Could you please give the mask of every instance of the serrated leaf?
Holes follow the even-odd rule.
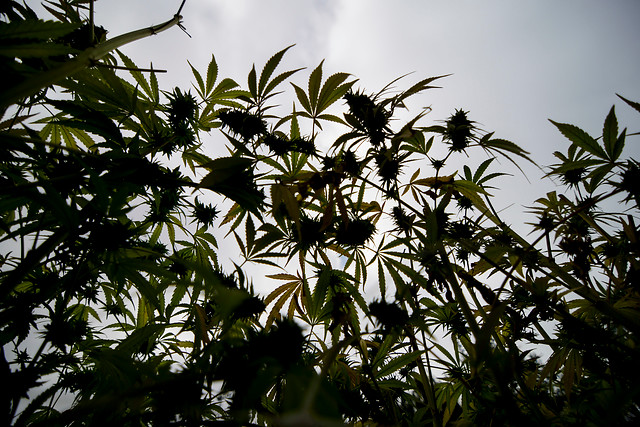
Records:
[[[179,305],[183,298],[186,293],[187,286],[178,283],[175,287],[170,303],[166,308],[165,312],[166,312],[167,317],[170,317],[174,309]]]
[[[203,177],[197,188],[206,188],[223,195],[239,204],[243,209],[257,213],[258,209],[262,203],[264,198],[263,192],[257,189],[253,181],[253,172],[251,168],[253,162],[251,159],[240,157],[227,157],[213,160],[203,166],[212,171],[204,177]]]
[[[354,280],[350,275],[348,280],[346,280],[343,285],[354,299],[364,313],[368,310],[366,302],[363,297],[358,287],[353,283],[359,280]]]
[[[305,68],[296,69],[284,72],[275,77],[267,86],[264,90],[262,96],[266,96],[272,92],[276,87],[292,75]]]
[[[533,163],[533,162],[528,156],[529,152],[526,151],[513,142],[503,139],[490,139],[483,144],[482,147],[490,149],[497,150],[506,157],[513,162],[504,152],[507,152],[515,154]]]
[[[245,235],[247,251],[248,253],[252,252],[255,239],[255,227],[253,221],[249,215],[245,223]]]
[[[159,103],[160,102],[159,91],[159,87],[156,72],[151,72],[149,77],[151,86],[151,91],[153,95],[151,100],[155,103]],[[153,70],[153,65],[151,62],[151,67]]]
[[[284,289],[284,290],[274,305],[267,319],[266,326],[268,327],[275,319],[279,315],[282,308],[286,302],[297,289],[300,286],[297,283],[296,286],[290,286]],[[265,304],[266,306],[266,299]]]
[[[266,95],[265,89],[270,78],[273,73],[284,55],[293,45],[291,45],[273,55],[267,62],[264,67],[261,73],[257,93],[261,96]]]
[[[560,132],[575,145],[589,153],[603,159],[608,158],[605,152],[595,139],[586,132],[578,127],[570,124],[561,123],[550,120],[549,121],[557,127]]]
[[[319,95],[317,104],[316,115],[319,114],[345,95],[355,83],[355,81],[344,84],[341,84],[351,75],[347,73],[337,73],[330,76],[323,85]]]
[[[207,69],[205,93],[208,96],[214,86],[218,76],[218,66],[215,59],[214,55],[212,53],[212,57]],[[234,87],[238,85],[236,84]]]
[[[510,174],[497,172],[498,173],[493,173],[486,175],[479,180],[477,182],[478,185],[483,185],[488,181],[494,178],[502,176],[510,176]],[[489,188],[491,187],[487,187],[485,188]]]
[[[388,363],[384,365],[376,372],[375,377],[380,378],[387,376],[409,364],[417,360],[422,355],[423,351],[415,351],[403,354],[399,356],[392,358]]]
[[[166,326],[163,324],[148,324],[135,330],[126,338],[120,342],[116,348],[127,353],[132,354],[136,352],[154,335],[164,330]]]
[[[617,138],[613,148],[612,154],[612,158],[614,161],[618,159],[622,153],[624,149],[626,137],[626,129],[624,129],[620,134],[618,138]]]
[[[616,143],[618,136],[618,124],[617,119],[615,113],[615,106],[612,106],[605,120],[603,127],[603,132],[602,134],[604,147],[609,159],[613,161],[617,160],[617,158],[614,158],[615,148]]]
[[[308,83],[308,91],[309,101],[311,108],[309,112],[315,116],[318,103],[319,92],[320,90],[322,78],[322,67],[324,59],[313,71],[310,75]]]
[[[454,182],[455,172],[454,174],[447,176],[432,177],[419,179],[412,182],[413,185],[421,185],[431,187],[438,187],[444,184],[449,184]]]
[[[287,186],[280,184],[274,184],[271,189],[272,199],[272,203],[274,214],[279,210],[282,203],[284,204],[288,214],[297,226],[299,226],[300,216],[300,207],[294,195]]]
[[[50,104],[62,111],[74,117],[74,119],[65,119],[59,120],[55,123],[84,130],[95,134],[101,136],[107,140],[113,140],[118,143],[123,143],[123,138],[119,128],[110,118],[100,111],[94,110],[79,103],[70,101],[57,101],[51,100]]]
[[[384,271],[381,260],[378,260],[378,284],[381,298],[384,300],[386,295],[386,281]]]
[[[329,121],[337,123],[344,125],[345,124],[344,120],[337,116],[329,114],[322,114],[318,116],[317,117],[318,120],[322,120]]]
[[[478,168],[473,176],[473,177],[474,178],[469,180],[477,183],[479,183],[478,182],[488,167],[492,162],[495,158],[490,158],[486,160],[478,167]]]
[[[20,44],[4,46],[0,46],[0,56],[8,57],[29,58],[39,58],[63,55],[78,53],[78,50],[65,45],[50,43],[40,43],[38,44]]]
[[[500,223],[499,219],[495,217],[485,203],[480,194],[487,195],[488,193],[480,186],[472,182],[464,180],[456,180],[453,185],[455,190],[470,200],[475,207],[483,214],[497,224]]]
[[[472,181],[473,180],[473,176],[470,168],[466,165],[463,166],[464,175],[465,179]]]
[[[429,86],[430,83],[438,79],[450,76],[452,74],[445,74],[447,75],[442,75],[434,77],[427,78],[413,85],[412,87],[398,95],[395,99],[395,102],[400,103],[402,102],[411,96],[419,93],[427,89],[436,88],[438,87],[434,86]]]
[[[29,20],[18,20],[6,23],[4,22],[0,23],[0,39],[41,39],[43,40],[59,38],[79,28],[81,24],[77,23],[73,23],[50,21],[27,19]]]
[[[331,269],[327,268],[323,268],[316,283],[315,287],[310,299],[310,304],[308,304],[308,314],[311,319],[317,319],[324,305],[328,288],[330,282],[331,274]]]
[[[293,113],[291,118],[290,129],[290,137],[291,139],[295,139],[300,138],[300,129],[295,108],[295,104],[294,103],[293,109]]]
[[[201,166],[212,172],[216,172],[218,175],[211,178],[212,182],[213,183],[227,179],[240,171],[245,170],[251,166],[253,162],[252,159],[244,157],[225,157],[216,159],[204,164]]]
[[[593,159],[582,159],[584,160],[570,161],[565,161],[560,165],[552,170],[549,174],[561,174],[570,171],[578,169],[587,168],[601,164],[602,164],[602,161]]]
[[[201,75],[193,65],[188,61],[187,61],[189,65],[196,80],[197,85],[196,89],[201,98],[206,98],[206,91],[205,87],[204,82]]]
[[[607,163],[595,169],[589,174],[590,182],[589,180],[589,185],[592,190],[592,192],[595,191],[602,181],[610,172],[614,166],[612,163]]]
[[[117,49],[117,53],[125,66],[129,68],[129,72],[135,80],[142,88],[145,93],[150,97],[152,97],[152,93],[151,88],[149,84],[140,71],[138,71],[137,67],[133,61],[128,57],[118,50]]]
[[[640,103],[631,101],[618,94],[616,94],[616,95],[630,106],[636,110],[636,111],[640,112]]]
[[[393,334],[386,334],[383,341],[379,346],[371,363],[371,367],[375,369],[377,367],[383,362],[388,355],[389,351],[398,337]]]
[[[251,95],[254,99],[258,98],[257,85],[257,74],[255,69],[255,65],[254,65],[251,70],[248,76],[248,85]]]
[[[298,100],[301,104],[305,111],[310,114],[313,114],[309,99],[308,99],[307,95],[303,89],[296,85],[292,83],[291,83],[296,93]]]

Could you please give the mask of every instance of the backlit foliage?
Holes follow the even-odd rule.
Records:
[[[194,86],[161,90],[154,70],[143,70],[121,52],[113,51],[78,72],[63,74],[65,64],[108,42],[102,29],[85,19],[90,2],[66,0],[46,3],[55,20],[39,20],[27,6],[11,1],[2,11],[0,61],[5,88],[19,84],[28,93],[18,102],[1,92],[0,155],[0,323],[3,424],[12,425],[457,425],[635,425],[639,422],[640,244],[638,225],[640,164],[622,154],[632,132],[620,131],[613,107],[597,139],[574,125],[552,122],[569,141],[547,172],[564,186],[531,203],[530,235],[519,235],[493,207],[492,196],[500,182],[493,156],[503,156],[515,163],[530,160],[526,150],[475,127],[473,113],[459,109],[443,121],[433,120],[423,111],[404,119],[410,97],[425,97],[444,76],[426,78],[401,91],[389,86],[377,92],[356,88],[356,79],[345,72],[325,76],[322,62],[305,77],[300,69],[278,71],[288,47],[249,72],[246,87],[221,76],[214,56],[203,73],[192,67]],[[276,96],[288,88],[295,101],[290,113],[275,115]],[[43,88],[39,78],[53,70],[60,76]],[[620,96],[623,107],[640,111],[640,105]],[[216,155],[210,141],[228,150]]]

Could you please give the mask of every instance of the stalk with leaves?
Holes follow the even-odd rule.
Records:
[[[253,66],[244,88],[231,78],[221,78],[215,56],[203,73],[192,66],[194,87],[160,90],[154,69],[144,70],[116,49],[100,64],[82,59],[88,50],[112,45],[96,39],[98,27],[81,19],[77,8],[93,3],[62,1],[47,4],[56,21],[40,21],[28,7],[12,2],[0,26],[0,36],[11,49],[0,50],[1,66],[30,91],[3,97],[1,187],[0,360],[3,383],[15,385],[3,391],[4,422],[9,425],[75,425],[108,423],[120,425],[528,425],[605,425],[638,423],[638,370],[635,365],[638,334],[638,161],[623,156],[626,139],[635,135],[619,128],[613,107],[605,120],[602,136],[596,139],[575,126],[552,122],[571,143],[548,172],[565,186],[536,201],[530,210],[532,235],[521,236],[494,207],[493,187],[503,173],[495,170],[494,157],[531,161],[528,153],[513,143],[477,130],[470,111],[456,110],[446,120],[431,122],[426,110],[400,121],[414,97],[425,97],[444,76],[427,78],[399,91],[400,78],[376,93],[366,93],[349,73],[325,75],[322,62],[300,83],[301,68],[278,71],[289,47],[274,54],[259,71]],[[59,70],[61,63],[84,64],[36,86],[31,77]],[[278,115],[275,102],[291,81],[292,110]],[[77,29],[92,27],[94,47],[74,48]],[[215,156],[211,145],[225,142],[228,154]],[[271,288],[265,295],[254,290],[254,283]],[[638,104],[620,96],[625,105],[640,111]],[[228,241],[237,242],[237,252],[229,256]],[[168,167],[177,156],[184,167]],[[466,165],[479,152],[487,157]],[[51,84],[64,96],[53,97]]]

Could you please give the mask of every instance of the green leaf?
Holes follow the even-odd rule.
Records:
[[[300,282],[290,282],[280,286],[267,297],[278,295],[275,293],[278,292],[280,296],[274,305],[268,316],[265,327],[268,327],[275,319],[279,314],[286,301],[290,298],[292,294],[300,288]],[[268,305],[267,299],[265,299],[265,305]]]
[[[166,316],[169,317],[172,315],[174,309],[180,304],[186,293],[187,286],[179,283],[175,285],[175,288],[171,298],[170,303],[165,310]]]
[[[480,179],[488,167],[492,162],[495,158],[490,158],[486,160],[478,167],[478,168],[470,181],[472,181],[476,183],[478,183]]]
[[[208,66],[207,70],[205,94],[208,96],[214,86],[218,76],[218,66],[215,59],[214,55],[212,55],[212,58]],[[238,85],[236,84],[234,87]]]
[[[618,124],[617,119],[615,113],[615,106],[612,106],[610,111],[607,116],[604,123],[603,130],[603,139],[604,147],[608,156],[610,160],[614,161],[618,158],[614,158],[615,148],[618,136]]]
[[[248,76],[248,85],[251,96],[255,99],[259,98],[258,97],[257,82],[257,74],[255,69],[255,65],[254,65]]]
[[[587,168],[599,165],[603,163],[602,161],[593,159],[587,159],[572,161],[567,160],[563,162],[560,166],[554,168],[550,173],[557,175],[562,174],[566,172],[578,169]]]
[[[159,87],[157,77],[155,72],[151,72],[150,75],[151,90],[153,95],[152,97],[152,101],[156,104],[160,102],[159,91]],[[151,68],[153,68],[153,64],[151,64]]]
[[[450,76],[452,74],[443,75],[427,78],[413,85],[412,87],[398,95],[394,100],[398,104],[402,102],[411,96],[419,93],[427,89],[436,88],[438,86],[429,86],[429,84],[438,79]]]
[[[326,298],[328,288],[330,281],[332,270],[329,268],[323,268],[316,283],[313,293],[310,298],[311,302],[308,307],[308,314],[311,319],[317,319],[324,305]]]
[[[613,168],[614,164],[610,163],[606,163],[595,169],[589,174],[590,181],[589,182],[589,186],[592,192],[594,192],[604,179],[610,172]]]
[[[618,94],[617,95],[617,96],[637,111],[640,112],[640,103],[634,102],[629,100]]]
[[[589,135],[584,131],[576,126],[570,124],[560,123],[550,120],[549,121],[557,127],[560,132],[575,145],[589,153],[603,159],[607,159],[607,156],[605,152],[595,139]]]
[[[273,55],[267,62],[264,67],[261,73],[257,93],[261,96],[266,95],[265,89],[270,78],[273,73],[284,55],[293,45],[291,45]]]
[[[486,141],[481,141],[481,146],[486,149],[496,151],[503,155],[513,163],[517,165],[517,163],[509,157],[506,153],[512,153],[527,160],[532,163],[535,163],[528,156],[529,152],[524,150],[516,144],[510,141],[503,139],[489,139]]]
[[[483,185],[488,181],[494,178],[502,176],[509,176],[509,174],[503,173],[493,173],[486,175],[480,179],[477,183],[479,185]],[[493,188],[488,186],[485,188]]]
[[[314,116],[315,116],[321,84],[322,78],[322,67],[324,59],[313,71],[310,75],[308,83],[308,90],[309,100],[311,108],[309,112]]]
[[[348,274],[342,272],[342,275],[346,276],[346,280],[344,280],[343,285],[347,290],[348,292],[354,299],[363,312],[365,312],[368,310],[366,302],[363,297],[358,287],[355,283],[360,283]]]
[[[624,149],[626,136],[626,129],[624,129],[620,134],[618,138],[617,138],[612,151],[612,156],[614,161],[618,159],[622,153]]]
[[[300,129],[295,108],[295,104],[294,103],[293,109],[293,113],[291,118],[290,129],[290,135],[291,139],[301,138],[300,137]]]
[[[464,196],[468,198],[479,211],[496,223],[500,223],[499,219],[495,217],[486,205],[481,195],[487,195],[488,193],[480,186],[472,182],[465,180],[456,180],[452,185],[454,189]]]
[[[69,101],[57,101],[51,100],[50,104],[62,111],[72,116],[76,120],[70,119],[66,119],[58,120],[57,123],[68,126],[87,131],[103,137],[107,141],[112,140],[118,143],[123,143],[123,138],[119,128],[111,119],[102,112],[92,109],[77,102]]]
[[[213,160],[213,161],[202,166],[212,171],[204,177],[198,185],[199,188],[206,188],[221,194],[234,201],[240,205],[243,209],[257,213],[259,208],[262,203],[264,198],[264,194],[256,188],[253,178],[252,159],[241,157],[227,157]]]
[[[33,20],[18,20],[6,23],[4,22],[0,23],[0,39],[17,39],[21,40],[28,39],[39,39],[43,40],[59,38],[67,34],[80,27],[81,24],[77,23],[58,22],[54,21]]]
[[[153,97],[150,85],[144,77],[142,72],[138,71],[137,67],[133,61],[128,57],[118,50],[116,51],[120,58],[123,62],[125,66],[129,68],[129,72],[135,80],[149,97]]]
[[[317,120],[322,120],[329,121],[345,125],[345,124],[344,120],[337,116],[329,114],[321,114],[317,116]]]
[[[187,61],[197,82],[197,86],[196,89],[201,98],[206,98],[206,91],[202,77],[195,67],[188,61]]]
[[[251,254],[255,241],[256,232],[254,222],[249,215],[245,223],[245,237],[247,250]]]
[[[334,103],[343,97],[355,83],[355,81],[342,84],[351,74],[345,73],[337,73],[330,76],[323,85],[318,97],[316,114],[318,114],[325,110]]]
[[[221,81],[209,95],[208,98],[210,102],[222,99],[234,99],[240,96],[250,96],[250,93],[242,90],[232,90],[240,86],[235,81],[229,78],[226,78]]]
[[[125,352],[129,354],[134,354],[153,336],[163,331],[167,327],[163,324],[147,324],[135,330],[126,338],[120,342],[116,348],[117,350]]]
[[[20,44],[4,46],[0,46],[0,56],[8,57],[29,58],[39,57],[39,58],[63,55],[72,54],[78,52],[77,50],[65,45],[50,43],[40,43],[38,44]]]
[[[397,339],[397,334],[386,334],[383,341],[380,345],[371,363],[371,367],[375,369],[377,367],[382,364],[384,360],[388,355],[389,351]]]
[[[217,174],[209,178],[206,182],[211,184],[215,184],[226,180],[238,173],[239,171],[243,171],[252,166],[254,160],[244,157],[225,157],[216,159],[204,164],[201,166]]]
[[[387,376],[409,364],[417,360],[423,353],[423,351],[415,351],[403,354],[399,356],[392,358],[388,363],[384,365],[374,374],[377,379]]]
[[[273,213],[275,214],[279,211],[281,204],[284,204],[287,212],[298,228],[300,225],[300,208],[299,204],[291,190],[287,186],[280,184],[273,184],[271,187]]]
[[[311,105],[309,99],[303,89],[292,83],[291,83],[294,88],[295,91],[298,99],[305,111],[310,114],[313,114],[312,111]]]

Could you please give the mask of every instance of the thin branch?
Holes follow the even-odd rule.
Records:
[[[165,73],[168,71],[167,70],[148,68],[144,68],[130,67],[114,65],[106,64],[101,62],[97,62],[94,66],[105,68],[130,71],[148,72],[153,73],[153,72],[158,73]]]
[[[89,17],[90,21],[90,43],[92,46],[95,42],[95,35],[94,14],[94,0],[90,0],[90,13]]]
[[[112,51],[122,46],[146,37],[157,34],[181,23],[182,15],[176,14],[173,18],[161,24],[130,32],[106,41],[88,49],[79,54],[76,58],[48,71],[38,74],[22,83],[11,88],[5,92],[0,100],[0,108],[9,106],[25,98],[33,95],[45,88],[55,84],[63,79],[72,75],[94,64],[100,59]]]

